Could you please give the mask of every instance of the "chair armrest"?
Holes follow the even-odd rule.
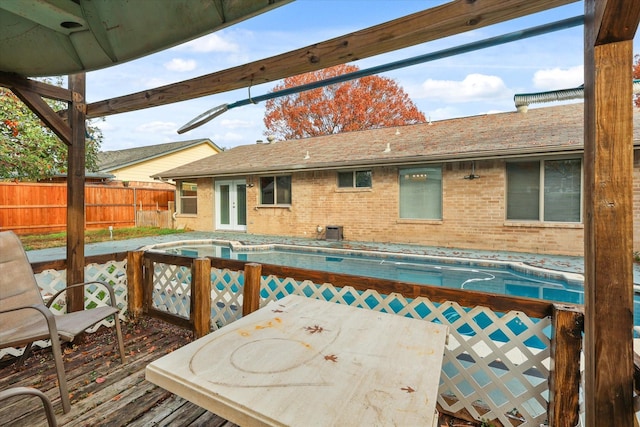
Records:
[[[106,289],[109,294],[110,305],[113,307],[117,307],[115,296],[113,289],[108,283],[101,281],[88,281],[90,282],[85,282],[71,285],[67,286],[63,289],[57,292],[51,297],[47,303],[47,307],[50,307],[57,298],[60,295],[65,292],[69,289],[73,288],[87,285],[96,284],[100,285]]]
[[[24,395],[31,396],[37,396],[41,400],[44,407],[48,423],[48,425],[53,427],[57,426],[57,423],[54,412],[54,409],[50,400],[44,393],[37,389],[29,387],[15,387],[0,391],[0,401],[18,396]]]

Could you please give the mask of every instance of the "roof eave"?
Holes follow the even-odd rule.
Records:
[[[561,146],[541,146],[513,149],[440,154],[421,156],[396,157],[388,159],[368,159],[345,162],[331,162],[307,164],[301,164],[260,168],[230,170],[222,172],[192,173],[188,174],[154,175],[153,178],[171,179],[178,180],[183,179],[216,178],[278,174],[308,171],[351,169],[360,167],[395,166],[435,163],[446,163],[458,161],[483,160],[529,156],[534,156],[538,157],[577,154],[581,154],[583,150],[583,145],[563,145]]]

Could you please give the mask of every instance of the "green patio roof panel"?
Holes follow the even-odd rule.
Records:
[[[292,0],[1,0],[0,5],[0,71],[17,73],[24,76],[46,76],[70,74],[103,68],[144,56],[204,35],[264,12]]]

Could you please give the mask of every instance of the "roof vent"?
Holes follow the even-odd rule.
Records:
[[[584,98],[584,85],[575,88],[535,93],[517,94],[514,95],[514,102],[518,112],[526,113],[530,104],[535,103],[541,103],[579,99]],[[640,93],[640,80],[636,78],[633,82],[633,93],[635,94]]]
[[[271,144],[271,143],[275,143],[276,141],[276,139],[274,135],[270,135],[267,137],[267,141]]]

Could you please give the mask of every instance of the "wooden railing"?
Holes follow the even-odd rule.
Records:
[[[581,307],[553,303],[546,301],[464,290],[421,285],[413,283],[335,273],[209,257],[196,259],[163,253],[138,251],[129,253],[127,273],[129,298],[129,314],[135,316],[144,313],[193,329],[197,338],[211,331],[211,269],[239,271],[243,274],[242,311],[245,315],[260,307],[261,280],[266,277],[290,278],[298,282],[309,281],[318,284],[330,284],[337,288],[349,288],[365,292],[372,290],[384,295],[400,295],[408,299],[425,298],[434,303],[454,302],[463,307],[486,307],[497,313],[520,312],[533,318],[550,318],[552,329],[550,352],[551,367],[548,379],[549,403],[547,410],[549,426],[574,426],[578,424],[579,415],[580,360],[582,346],[583,312]],[[190,290],[191,294],[189,316],[185,318],[154,308],[151,298],[155,286],[153,277],[158,263],[189,268],[191,273]],[[478,421],[464,412],[450,414],[465,419]],[[499,421],[493,425],[506,425]]]

